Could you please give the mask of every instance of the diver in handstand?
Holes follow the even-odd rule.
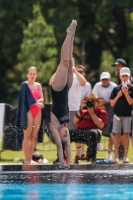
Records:
[[[57,146],[57,150],[60,162],[60,168],[66,168],[70,165],[71,159],[71,151],[70,140],[69,131],[67,127],[67,123],[69,122],[69,118],[68,97],[68,93],[73,81],[73,64],[72,57],[73,47],[73,43],[75,31],[77,25],[77,21],[73,19],[70,25],[66,30],[67,34],[61,49],[61,59],[56,71],[50,80],[51,90],[52,100],[51,121],[50,125],[50,129],[56,145]],[[67,163],[64,162],[63,152],[62,147],[62,142],[64,143],[67,156]]]

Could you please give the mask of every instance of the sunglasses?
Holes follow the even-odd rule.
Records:
[[[79,71],[77,72],[82,74],[83,72],[84,71]]]
[[[106,81],[110,79],[102,79],[102,81],[106,80]]]

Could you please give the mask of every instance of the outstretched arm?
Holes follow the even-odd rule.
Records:
[[[79,74],[75,67],[73,67],[73,71],[77,77],[78,81],[80,82],[81,86],[85,86],[86,82],[86,80],[82,74],[81,76],[80,72]]]

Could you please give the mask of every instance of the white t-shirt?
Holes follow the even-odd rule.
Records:
[[[68,94],[68,101],[69,111],[78,111],[80,107],[81,99],[81,85],[77,78],[75,74],[73,74],[73,82]]]
[[[86,97],[88,97],[90,95],[91,91],[91,84],[88,82],[87,81],[85,86],[81,86],[81,101]]]
[[[92,93],[96,94],[97,96],[103,98],[105,101],[110,99],[111,91],[112,93],[113,88],[117,86],[117,84],[113,82],[110,81],[108,86],[106,87],[105,88],[102,84],[102,82],[99,82],[95,84],[93,88]]]

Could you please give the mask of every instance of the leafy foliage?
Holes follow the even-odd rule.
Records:
[[[37,1],[35,0],[30,0],[26,1],[20,0],[19,1],[13,0],[12,1],[8,0],[0,0],[0,71],[1,69],[0,76],[0,86],[1,84],[0,91],[0,102],[10,102],[13,100],[12,95],[16,95],[16,88],[15,90],[18,80],[19,82],[19,77],[16,71],[17,57],[17,55],[20,49],[20,45],[22,41],[23,33],[22,34],[23,29],[23,25],[27,26],[28,19],[31,18],[32,14],[32,5]]]
[[[20,0],[19,1],[13,0],[0,0],[0,81],[0,102],[13,102],[13,97],[17,97],[18,93],[17,89],[21,81],[25,79],[25,74],[26,70],[29,66],[34,65],[39,69],[39,75],[38,79],[42,84],[46,84],[49,78],[55,70],[58,64],[60,57],[60,50],[65,37],[65,31],[72,19],[77,19],[78,23],[74,44],[74,55],[77,64],[82,64],[86,66],[87,72],[87,79],[93,84],[99,80],[99,73],[105,68],[101,66],[107,67],[113,75],[112,69],[110,69],[110,56],[113,61],[117,58],[121,57],[127,61],[128,65],[132,68],[133,62],[133,58],[132,54],[133,50],[133,0],[89,0],[53,0],[30,0],[26,1]],[[40,3],[40,9],[38,3]]]
[[[57,51],[56,48],[56,41],[54,35],[52,26],[46,24],[46,23],[40,11],[40,7],[37,3],[37,5],[34,5],[33,12],[33,19],[29,20],[28,26],[24,30],[24,37],[22,42],[20,54],[19,52],[18,57],[19,62],[17,67],[20,72],[22,76],[22,79],[25,80],[25,76],[27,68],[31,66],[36,66],[39,72],[38,81],[42,83],[43,84],[47,84],[48,81],[56,66]]]

